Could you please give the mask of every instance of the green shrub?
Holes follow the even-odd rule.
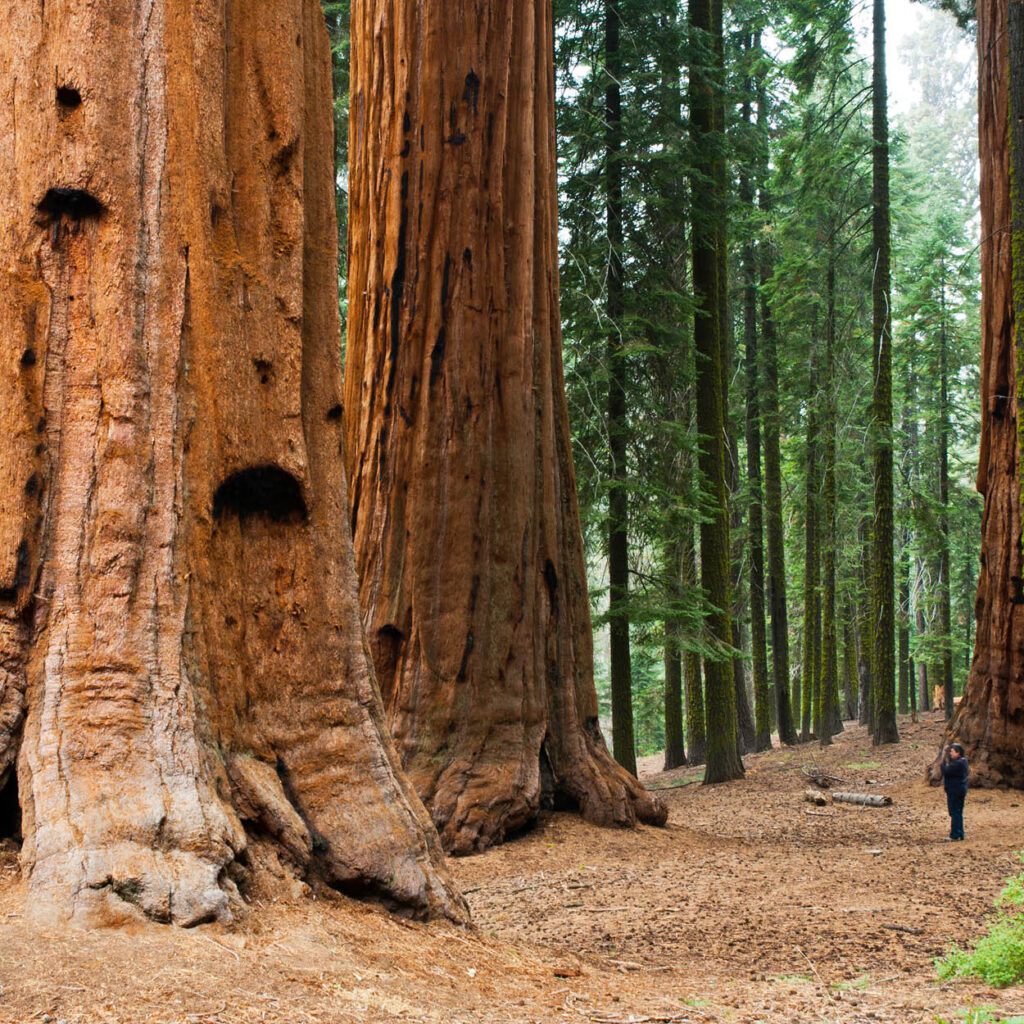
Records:
[[[996,901],[997,912],[989,919],[987,934],[975,943],[972,950],[954,946],[947,956],[936,961],[936,968],[940,979],[973,976],[995,987],[1006,987],[1024,979],[1024,896],[1024,872],[1006,880],[1007,884]],[[1024,856],[1018,854],[1018,858],[1024,860]]]

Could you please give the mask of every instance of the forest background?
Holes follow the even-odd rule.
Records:
[[[694,306],[689,254],[694,211],[709,206],[714,182],[702,176],[688,108],[688,67],[717,60],[681,5],[663,0],[555,0],[562,317],[566,377],[594,617],[597,683],[605,727],[620,762],[633,769],[635,756],[666,750],[666,767],[702,761],[707,736],[702,675],[709,665],[731,663],[736,686],[740,752],[763,748],[778,721],[777,679],[785,679],[796,734],[805,739],[835,731],[823,690],[832,640],[842,718],[871,715],[871,615],[872,189],[870,10],[846,4],[741,3],[724,11],[723,118],[710,143],[727,170],[720,218],[727,231],[725,383],[733,646],[717,642],[707,624],[715,609],[700,584],[699,527],[714,511],[698,466]],[[952,15],[913,4],[917,25],[901,34],[899,96],[891,126],[894,539],[898,711],[930,708],[936,686],[961,694],[970,664],[981,501],[974,487],[980,427],[978,365],[979,242],[975,55],[969,33]],[[342,318],[345,292],[349,2],[324,2],[333,48]],[[781,525],[782,544],[772,545],[771,522]]]

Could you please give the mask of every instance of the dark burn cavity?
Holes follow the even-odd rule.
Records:
[[[255,517],[263,517],[276,522],[304,522],[307,517],[307,511],[299,483],[294,476],[274,465],[265,465],[242,470],[231,475],[218,488],[213,497],[213,514],[215,519],[220,519],[227,515],[234,515],[243,520]]]
[[[104,213],[105,209],[102,203],[88,191],[72,188],[56,187],[48,190],[38,207],[41,212],[56,220],[62,217],[67,217],[74,220],[97,219]]]
[[[22,838],[21,827],[22,819],[16,771],[12,768],[0,791],[0,839],[11,839],[20,843]]]
[[[253,365],[260,379],[260,383],[265,384],[269,383],[271,379],[273,367],[272,362],[258,358],[253,360]]]
[[[65,110],[69,111],[77,109],[82,104],[82,96],[78,89],[68,85],[58,86],[56,90],[56,99],[59,106]]]

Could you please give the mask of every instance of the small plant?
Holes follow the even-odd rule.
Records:
[[[937,1017],[935,1018],[936,1024],[1024,1024],[1024,1017],[1014,1016],[1007,1018],[998,1017],[995,1012],[985,1008],[971,1008],[958,1012],[953,1020]]]
[[[973,949],[964,949],[955,945],[946,956],[936,961],[936,968],[940,978],[945,979],[956,977],[976,977],[995,987],[1006,987],[1024,979],[1024,896],[1024,872],[1006,880],[1007,884],[996,901],[996,913],[989,919],[988,933],[976,942]],[[1024,860],[1024,856],[1018,854],[1018,858]]]

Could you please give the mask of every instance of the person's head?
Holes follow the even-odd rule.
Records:
[[[950,747],[950,756],[953,758],[959,758],[964,756],[965,750],[962,744],[958,742],[954,742]]]

